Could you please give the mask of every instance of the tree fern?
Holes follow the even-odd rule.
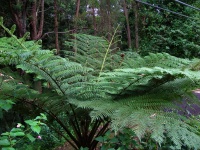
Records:
[[[133,129],[140,139],[147,131],[151,133],[151,137],[160,144],[164,141],[165,137],[169,137],[173,142],[176,149],[181,149],[182,144],[191,148],[200,149],[200,142],[199,131],[188,123],[190,119],[177,113],[181,109],[176,103],[181,103],[183,98],[193,98],[187,103],[200,103],[192,95],[191,90],[199,88],[200,80],[198,66],[200,60],[189,60],[176,58],[165,53],[151,54],[143,58],[134,54],[128,57],[126,52],[122,56],[118,55],[120,59],[115,61],[116,65],[115,70],[109,71],[109,69],[101,70],[102,64],[91,60],[92,68],[88,68],[84,61],[74,58],[75,62],[59,56],[54,56],[52,52],[47,50],[41,50],[37,43],[31,42],[26,43],[24,39],[13,44],[8,41],[15,41],[16,37],[12,37],[7,39],[0,39],[3,43],[0,47],[0,58],[1,64],[5,66],[10,65],[30,73],[38,75],[40,80],[47,82],[51,85],[41,94],[23,84],[22,85],[24,93],[22,95],[18,94],[16,98],[21,98],[26,97],[27,104],[33,101],[35,105],[44,110],[46,106],[50,110],[46,112],[55,118],[75,142],[78,148],[82,146],[66,128],[55,114],[65,112],[74,114],[74,109],[68,111],[68,108],[74,108],[74,105],[85,109],[85,112],[89,112],[94,121],[101,120],[107,118],[111,118],[111,127],[116,131],[126,127]],[[77,36],[76,46],[83,47],[79,55],[83,58],[95,58],[92,52],[87,51],[88,47],[92,48],[92,45],[97,46],[101,39],[84,35],[84,39]],[[1,87],[5,92],[1,91],[3,96],[16,96],[15,92],[20,92],[17,80],[12,80],[7,83],[3,78]],[[83,134],[79,134],[77,125],[75,129],[76,136],[84,143],[81,138]],[[99,122],[94,122],[93,126],[98,128]],[[93,41],[91,45],[87,41],[92,38]],[[104,55],[95,56],[105,56],[105,51],[99,53]],[[32,47],[31,51],[26,45]],[[106,61],[110,66],[111,57],[110,61]],[[107,121],[105,127],[109,126]],[[72,116],[73,123],[76,123]],[[101,49],[105,50],[101,44]],[[101,72],[100,77],[97,72]],[[94,52],[98,54],[99,50]],[[93,70],[97,67],[97,71]],[[12,87],[11,89],[6,87]]]
[[[95,101],[87,101],[79,103],[79,106],[86,108],[93,108],[91,116],[95,119],[107,117],[111,117],[112,121],[112,129],[118,130],[124,127],[131,127],[140,138],[144,135],[146,131],[150,130],[152,134],[152,138],[161,144],[164,139],[164,134],[170,137],[177,149],[181,149],[181,145],[186,145],[191,148],[192,147],[196,149],[199,148],[200,137],[194,133],[198,131],[183,121],[188,119],[176,113],[182,109],[176,103],[181,103],[183,99],[187,97],[192,99],[186,102],[190,104],[196,103],[198,106],[200,101],[196,100],[191,92],[194,89],[199,88],[200,84],[199,71],[192,71],[191,69],[192,64],[197,62],[177,58],[164,53],[165,54],[152,54],[148,57],[135,59],[132,66],[127,66],[132,68],[126,68],[128,63],[124,62],[122,69],[117,69],[113,72],[102,73],[101,77],[95,85],[97,86],[101,86],[103,91],[110,95],[110,99],[100,100],[99,102]],[[160,62],[160,58],[163,58],[161,65]],[[185,135],[192,135],[192,138]]]
[[[23,39],[20,43],[20,40],[13,36],[9,29],[6,28],[1,24],[11,35],[11,38],[4,38],[0,39],[3,43],[0,48],[0,58],[2,65],[2,72],[5,71],[4,67],[8,66],[13,68],[17,68],[21,69],[27,73],[34,74],[38,76],[37,80],[41,80],[45,85],[47,82],[48,86],[43,88],[43,93],[39,93],[22,83],[18,83],[14,77],[13,80],[13,84],[8,84],[12,82],[4,82],[3,90],[1,92],[2,95],[12,98],[14,100],[18,100],[26,104],[30,104],[45,112],[54,119],[67,134],[74,142],[73,144],[63,133],[57,132],[60,134],[76,149],[79,149],[81,147],[87,147],[95,148],[98,142],[94,140],[95,136],[103,134],[107,131],[108,121],[100,120],[96,120],[93,123],[88,115],[89,110],[85,110],[84,113],[81,113],[82,117],[81,118],[79,114],[80,109],[76,109],[75,105],[70,104],[70,100],[73,98],[77,98],[80,100],[87,97],[88,98],[97,97],[96,95],[88,94],[90,92],[83,92],[89,90],[95,87],[88,82],[95,77],[91,74],[92,69],[85,67],[78,63],[69,61],[68,59],[56,56],[49,50],[42,50],[40,46],[36,46],[40,43],[36,42],[27,42]],[[21,90],[22,94],[20,97],[20,94],[16,96],[15,91],[19,92],[19,88],[15,88],[19,84],[25,88]],[[64,119],[59,117],[63,114],[67,114],[68,125]],[[73,127],[72,132],[69,128],[69,124]],[[87,126],[81,127],[82,123],[83,123]],[[12,42],[15,43],[10,47]],[[103,128],[99,126],[103,124]],[[82,93],[81,96],[77,94]],[[90,132],[91,126],[92,128]],[[96,129],[100,128],[100,130]]]

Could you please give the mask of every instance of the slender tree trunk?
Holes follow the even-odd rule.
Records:
[[[107,11],[108,25],[108,39],[110,42],[111,38],[111,5],[110,0],[106,0],[107,4]]]
[[[77,0],[76,3],[76,15],[75,13],[76,17],[75,24],[75,29],[73,33],[74,35],[77,31],[77,20],[79,16],[80,4],[80,0]],[[75,41],[75,46],[76,48],[76,36],[73,36],[73,37]],[[77,50],[78,49],[74,48],[74,51],[76,55]]]
[[[55,46],[57,50],[57,54],[59,54],[60,49],[59,46],[58,31],[58,19],[57,14],[58,16],[57,5],[57,0],[54,0],[54,25],[55,39]]]
[[[128,44],[128,48],[131,48],[131,35],[129,22],[128,13],[127,7],[126,0],[123,0],[123,4],[124,14],[126,19],[127,29],[127,34]]]
[[[27,22],[27,10],[28,4],[27,0],[24,0],[23,3],[22,17],[22,22],[23,26],[22,31],[23,29],[23,34],[27,33],[26,32]]]
[[[134,24],[135,26],[135,46],[136,52],[138,50],[139,46],[139,28],[138,24],[139,24],[138,9],[138,3],[134,0],[133,3],[134,16],[135,20]]]
[[[38,31],[37,35],[37,39],[40,39],[42,35],[43,31],[44,21],[44,0],[41,0],[41,4],[40,2],[38,7],[42,6],[41,7],[40,14],[41,12],[40,18],[40,22]]]
[[[93,21],[94,35],[96,35],[96,29],[97,31],[96,22],[95,9],[93,5],[92,8]]]
[[[37,38],[37,1],[35,0],[32,2],[31,13],[31,23],[30,21],[31,28],[31,32],[30,30],[31,36],[31,40],[36,40]]]
[[[77,0],[76,5],[76,17],[77,19],[79,15],[80,5],[80,0]]]

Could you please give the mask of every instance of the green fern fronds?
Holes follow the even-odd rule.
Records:
[[[102,73],[99,82],[94,83],[97,87],[99,86],[101,90],[109,95],[106,99],[93,100],[93,101],[76,102],[79,107],[94,109],[93,110],[90,115],[95,119],[110,117],[112,121],[111,127],[117,131],[125,127],[129,127],[133,129],[140,138],[148,131],[150,131],[154,140],[161,144],[167,136],[174,142],[176,149],[181,149],[181,145],[186,145],[190,148],[200,148],[200,138],[196,129],[190,126],[185,121],[189,119],[178,114],[179,111],[185,111],[177,105],[182,103],[183,99],[188,98],[187,103],[199,105],[199,100],[194,98],[194,94],[192,94],[192,90],[200,87],[200,71],[192,71],[191,65],[196,62],[177,58],[164,53],[165,54],[156,54],[143,58],[139,57],[133,60],[133,63],[129,65],[129,69],[125,63],[120,69],[117,69],[112,72],[108,72]],[[191,133],[192,138],[188,137]],[[160,58],[163,58],[162,63],[161,62]],[[181,130],[183,133],[181,136]],[[195,140],[191,139],[195,138]]]
[[[76,35],[76,43],[72,40],[69,44],[74,47],[75,51],[74,56],[68,59],[56,56],[50,50],[42,50],[38,43],[22,41],[19,40],[15,41],[16,37],[6,38],[0,39],[0,61],[3,66],[7,66],[11,65],[14,67],[19,68],[26,72],[40,76],[39,79],[50,84],[49,89],[45,89],[44,93],[40,94],[24,84],[19,84],[17,77],[7,82],[4,81],[10,76],[8,74],[4,80],[4,75],[0,78],[2,82],[0,98],[13,97],[21,99],[25,97],[29,102],[34,101],[40,107],[46,107],[56,113],[63,112],[72,104],[92,112],[90,114],[93,120],[111,118],[111,127],[116,131],[126,127],[133,129],[140,139],[147,132],[151,132],[151,137],[160,144],[163,142],[166,136],[170,138],[177,149],[181,149],[182,144],[191,148],[200,149],[200,140],[199,131],[188,123],[190,119],[186,117],[182,116],[177,113],[182,109],[176,104],[180,104],[184,98],[188,98],[188,104],[194,103],[198,105],[199,101],[192,96],[192,90],[200,87],[200,79],[197,61],[176,58],[165,53],[155,54],[151,54],[143,58],[134,54],[128,57],[125,52],[121,57],[119,54],[120,61],[114,61],[115,66],[111,63],[113,62],[111,49],[109,49],[108,57],[104,54],[109,46],[103,39],[96,37],[85,35]],[[91,61],[98,57],[100,61]],[[102,65],[102,61],[109,66]],[[69,61],[72,59],[77,62]],[[107,61],[104,61],[105,55]],[[97,75],[100,71],[100,76]],[[93,66],[90,68],[87,66]]]
[[[117,48],[118,47],[114,46],[118,41],[114,41],[115,35],[113,35],[113,38],[111,42],[109,42],[105,39],[101,37],[99,37],[83,34],[75,34],[73,35],[75,38],[68,42],[66,42],[66,45],[73,48],[73,51],[64,51],[67,58],[74,61],[78,62],[84,66],[89,67],[94,69],[97,75],[104,67],[105,71],[107,70],[111,70],[119,67],[121,59],[120,55],[116,55],[115,52]]]
[[[190,60],[178,58],[170,55],[166,53],[156,53],[158,54],[151,53],[147,56],[144,57],[136,56],[133,53],[131,58],[130,55],[131,57],[130,53],[126,54],[125,52],[125,58],[123,62],[123,66],[127,68],[132,68],[149,67],[155,67],[172,68],[182,68],[189,65],[191,61]]]

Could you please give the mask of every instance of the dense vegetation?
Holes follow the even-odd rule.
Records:
[[[0,67],[0,149],[5,150],[28,150],[39,149],[43,150],[56,149],[64,144],[63,149],[92,150],[97,149],[105,150],[110,149],[124,150],[139,149],[200,149],[200,133],[199,100],[195,95],[193,91],[200,88],[200,74],[199,15],[200,1],[185,0],[184,2],[178,1],[151,0],[147,1],[133,0],[104,0],[100,1],[92,0],[78,1],[40,0],[3,0],[0,9],[2,16],[0,20]],[[195,109],[195,114],[190,110]]]

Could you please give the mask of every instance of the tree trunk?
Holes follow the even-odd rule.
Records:
[[[40,1],[34,0],[33,0],[32,4],[31,19],[30,26],[31,40],[39,40],[42,35],[43,31],[44,19],[44,0],[38,0]],[[35,89],[41,93],[42,93],[42,82],[40,81],[36,81],[35,84]],[[40,14],[40,17],[37,16]]]
[[[93,21],[94,35],[96,35],[96,29],[97,31],[96,22],[95,9],[93,5],[92,8]]]
[[[30,24],[31,26],[31,40],[36,40],[40,39],[40,36],[41,38],[43,32],[44,16],[44,0],[39,0],[39,1],[37,4],[37,1],[38,0],[34,0],[32,3],[31,20]],[[37,5],[38,4],[38,8],[42,7],[41,8],[41,10],[39,8],[37,11]],[[38,17],[39,13],[41,14],[40,17]],[[40,10],[40,12],[38,11]]]
[[[31,23],[30,21],[31,28],[31,32],[30,30],[31,36],[31,40],[36,40],[37,38],[37,9],[36,11],[37,5],[36,0],[35,0],[32,2],[31,15]]]
[[[26,33],[27,25],[27,17],[30,17],[30,26],[31,40],[38,40],[42,36],[44,20],[44,0],[32,0],[32,2],[31,2],[28,0],[9,0],[9,5],[13,18],[14,21],[17,27],[17,36],[20,37],[24,37],[22,36]],[[42,93],[42,82],[40,81],[36,81],[34,84],[35,89]],[[19,5],[22,4],[22,7],[18,10],[16,10],[13,6],[17,4]],[[31,7],[30,12],[29,14],[27,9],[29,5]],[[20,69],[20,73],[22,72]],[[39,15],[40,13],[40,17]]]
[[[10,10],[12,14],[13,18],[14,21],[17,27],[17,35],[18,37],[22,37],[26,32],[27,26],[27,20],[28,14],[30,19],[30,26],[31,40],[38,40],[42,36],[44,21],[44,0],[32,0],[32,2],[31,2],[28,0],[9,0]],[[18,10],[17,11],[14,7],[14,5],[21,5],[22,3],[22,7]],[[27,10],[29,3],[31,7],[31,11],[29,14],[28,12]]]
[[[108,41],[112,40],[111,39],[111,33],[112,35],[111,30],[111,10],[110,6],[111,8],[110,0],[106,0],[107,4],[107,11],[108,25]]]
[[[27,33],[26,32],[27,22],[27,10],[28,4],[27,0],[24,0],[23,3],[22,17],[22,22],[23,26],[22,31],[23,29],[23,34]]]
[[[40,39],[42,35],[43,31],[44,21],[44,0],[41,0],[41,4],[40,2],[38,7],[41,6],[41,9],[40,14],[41,12],[40,18],[40,22],[37,35],[37,39]]]
[[[129,23],[128,12],[127,7],[126,0],[123,0],[123,4],[124,14],[126,19],[127,29],[127,34],[128,44],[128,48],[131,48],[131,38],[130,27]]]
[[[55,46],[57,50],[57,54],[59,54],[60,49],[59,46],[58,31],[58,19],[57,14],[58,16],[57,5],[57,0],[54,0],[54,25],[55,39]]]
[[[76,5],[76,17],[77,19],[79,15],[80,5],[80,0],[77,0]]]
[[[135,20],[134,24],[135,26],[135,46],[136,52],[138,50],[139,46],[139,29],[138,24],[139,24],[138,9],[138,3],[134,0],[133,3],[134,16]]]
[[[17,29],[17,35],[18,37],[22,37],[26,32],[26,28],[27,24],[26,25],[27,17],[27,2],[28,4],[27,0],[19,1],[16,2],[16,4],[20,3],[24,4],[22,6],[22,10],[19,11],[19,10],[16,11],[13,6],[14,4],[14,2],[10,0],[9,0],[9,4],[10,10],[12,14],[15,25],[16,23]]]

